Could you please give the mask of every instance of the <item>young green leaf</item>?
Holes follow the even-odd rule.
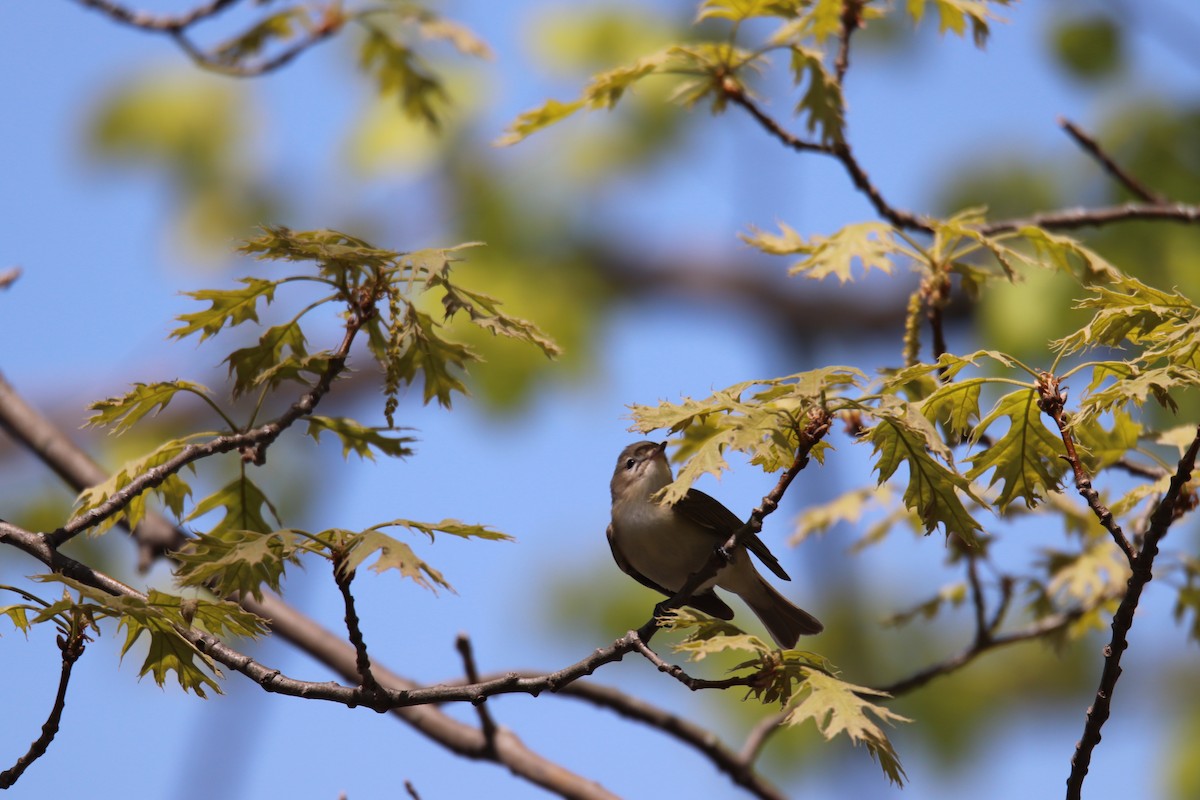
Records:
[[[866,697],[888,697],[887,694],[845,682],[815,668],[804,669],[806,678],[791,700],[792,708],[784,721],[786,725],[797,725],[811,718],[827,741],[844,732],[855,744],[865,744],[873,759],[877,760],[889,780],[898,786],[903,786],[906,776],[891,742],[876,721],[892,724],[912,721],[881,706],[869,702]]]
[[[405,519],[395,519],[390,521],[373,526],[370,530],[378,530],[390,527],[402,527],[426,534],[433,542],[436,533],[440,533],[468,539],[475,538],[492,541],[514,541],[514,537],[492,529],[485,525],[464,523],[455,519],[445,519],[436,523],[428,523]]]
[[[893,408],[875,410],[878,422],[863,433],[863,440],[871,442],[877,457],[876,468],[880,485],[891,478],[902,463],[907,465],[909,473],[903,496],[904,506],[921,516],[927,534],[941,524],[948,535],[956,535],[970,546],[976,544],[976,532],[983,529],[970,514],[957,493],[962,493],[979,504],[984,505],[974,494],[967,479],[938,461],[930,454],[931,436],[929,432],[913,422],[918,418],[928,424],[914,409],[909,413]],[[942,443],[934,452],[948,450]]]
[[[423,122],[435,130],[440,124],[438,105],[446,103],[447,97],[439,79],[431,73],[413,49],[398,42],[382,30],[371,25],[366,25],[367,31],[359,56],[360,66],[364,72],[374,73],[381,95],[395,97],[405,115],[414,120]]]
[[[905,251],[894,237],[892,227],[885,223],[870,222],[848,225],[829,237],[816,235],[806,242],[794,229],[780,222],[778,235],[752,228],[749,234],[741,234],[742,240],[768,254],[779,255],[799,254],[805,257],[789,267],[789,275],[800,275],[818,280],[833,275],[843,284],[854,279],[852,268],[855,263],[860,264],[864,273],[875,269],[890,275],[893,268],[892,257]]]
[[[189,444],[186,439],[174,439],[166,442],[147,455],[127,462],[104,482],[88,488],[81,492],[76,501],[75,514],[82,514],[102,504],[129,484],[133,479],[173,458]],[[187,498],[191,495],[191,488],[176,471],[148,490],[158,496],[177,518],[181,515]],[[132,498],[124,509],[109,516],[90,531],[94,535],[99,535],[124,519],[130,527],[135,527],[145,515],[147,493],[143,493]],[[200,433],[192,437],[214,435],[210,433]]]
[[[538,329],[536,325],[526,320],[510,316],[501,311],[499,301],[485,294],[471,291],[450,282],[448,278],[448,269],[444,269],[441,274],[430,279],[428,286],[440,286],[445,293],[442,299],[446,320],[453,318],[459,311],[465,311],[474,325],[495,335],[501,335],[526,342],[537,347],[548,357],[552,358],[561,354],[561,348]]]
[[[394,568],[404,577],[411,579],[419,585],[436,593],[438,586],[455,593],[454,589],[439,571],[417,556],[410,546],[376,529],[372,529],[359,533],[349,534],[346,540],[347,554],[345,569],[354,571],[373,555],[378,554],[377,560],[370,567],[378,574]]]
[[[302,360],[307,356],[305,337],[297,320],[288,323],[269,328],[262,334],[257,345],[236,350],[225,359],[229,366],[229,372],[234,378],[232,393],[235,398],[263,382],[263,375],[269,375],[266,384],[273,387],[287,375],[278,369],[286,347],[293,359]]]
[[[273,42],[282,43],[293,39],[298,33],[303,32],[308,22],[307,13],[303,7],[288,7],[266,17],[237,36],[216,47],[213,51],[213,59],[223,64],[235,64],[258,55]]]
[[[297,555],[298,547],[294,532],[287,530],[274,531],[267,533],[248,530],[226,529],[218,535],[202,534],[189,541],[183,549],[175,553],[176,565],[175,575],[180,585],[207,588],[218,596],[225,597],[235,592],[252,595],[261,601],[263,585],[279,593],[287,564],[300,564]]]
[[[1123,592],[1130,574],[1129,562],[1111,539],[1098,537],[1089,542],[1080,552],[1068,552],[1046,549],[1040,562],[1049,577],[1045,592],[1051,597],[1056,596],[1089,606],[1101,598]]]
[[[274,506],[260,489],[249,478],[242,475],[198,503],[194,510],[186,517],[185,521],[194,520],[214,510],[224,509],[224,517],[207,532],[210,537],[225,538],[232,534],[235,538],[242,532],[248,531],[263,534],[270,533],[276,529],[266,521],[265,511],[269,511],[275,521],[279,522],[278,514]]]
[[[185,324],[171,332],[172,337],[183,338],[197,332],[201,332],[201,342],[219,332],[227,325],[233,327],[248,321],[258,321],[257,304],[262,299],[267,305],[273,300],[275,289],[279,282],[247,277],[238,280],[245,288],[228,290],[203,290],[184,293],[198,300],[211,302],[210,308],[203,311],[180,315],[176,318]]]
[[[305,418],[308,423],[307,434],[319,441],[321,432],[330,431],[342,441],[343,458],[347,458],[352,451],[361,458],[374,460],[374,449],[389,457],[408,457],[414,452],[408,446],[417,440],[412,436],[397,435],[393,429],[364,426],[354,420],[346,418],[333,418],[314,415]]]
[[[994,469],[989,486],[1003,480],[1004,485],[995,505],[1001,514],[1017,498],[1022,499],[1028,508],[1035,507],[1042,498],[1042,493],[1057,491],[1066,468],[1065,449],[1061,438],[1051,433],[1042,422],[1035,389],[1020,389],[1002,397],[987,416],[975,427],[971,438],[977,441],[986,434],[992,424],[1003,416],[1009,419],[1009,427],[1002,437],[967,460],[973,465],[966,475],[971,481]]]
[[[989,0],[907,0],[907,10],[917,24],[924,16],[926,6],[933,3],[939,15],[939,32],[943,34],[949,31],[961,37],[965,35],[967,21],[971,24],[973,40],[976,46],[981,48],[985,45],[990,32],[989,21],[1001,21],[988,7]],[[990,0],[1001,5],[1006,5],[1010,0]]]
[[[180,391],[205,396],[209,394],[208,389],[200,384],[181,380],[148,383],[135,383],[133,389],[121,397],[115,397],[91,403],[88,408],[95,412],[85,424],[89,427],[111,426],[110,432],[114,434],[124,433],[150,412],[156,415],[164,409]]]
[[[806,130],[811,134],[816,133],[818,141],[823,145],[836,145],[844,141],[844,103],[841,87],[834,76],[826,69],[822,52],[793,44],[791,48],[791,67],[794,83],[798,86],[805,83],[806,89],[795,109],[797,115],[806,118]]]

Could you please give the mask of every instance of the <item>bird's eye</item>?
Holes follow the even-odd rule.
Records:
[[[635,465],[636,461],[632,458],[628,458],[625,464],[625,468],[628,470],[632,469]]]

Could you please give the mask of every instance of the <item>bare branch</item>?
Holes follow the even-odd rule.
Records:
[[[845,75],[849,66],[850,41],[853,34],[862,24],[861,10],[865,0],[848,0],[844,4],[840,19],[839,48],[834,64],[837,83],[840,87],[844,82]]]
[[[173,32],[182,30],[200,21],[211,17],[236,4],[242,0],[213,0],[188,12],[178,15],[158,15],[134,9],[106,0],[75,0],[81,5],[99,11],[118,23],[152,32]]]
[[[1057,229],[1075,229],[1089,227],[1097,227],[1117,222],[1140,220],[1157,220],[1192,224],[1200,221],[1200,206],[1179,203],[1157,204],[1128,203],[1121,205],[1096,208],[1082,208],[1050,211],[1034,214],[1027,217],[996,221],[980,226],[979,231],[987,236],[1015,231],[1028,226],[1040,227],[1048,230]]]
[[[558,692],[563,696],[576,698],[613,711],[623,717],[641,722],[690,746],[705,756],[737,785],[742,787],[761,800],[786,800],[786,796],[756,773],[753,768],[754,757],[736,753],[715,738],[712,731],[615,689],[588,681],[577,681]],[[761,725],[776,720],[773,727],[778,728],[778,715],[773,714],[762,721]]]
[[[196,65],[205,70],[232,77],[245,78],[256,77],[278,70],[289,63],[302,53],[338,32],[342,24],[341,19],[328,19],[315,27],[309,35],[271,57],[255,62],[243,63],[219,58],[199,47],[181,30],[172,31],[171,35],[178,45],[192,60]]]
[[[1060,117],[1057,122],[1079,146],[1101,164],[1108,173],[1137,197],[1149,203],[1158,204],[1166,204],[1170,202],[1168,198],[1152,190],[1121,167],[1105,152],[1096,140],[1066,118]]]
[[[1127,637],[1143,590],[1153,577],[1152,568],[1159,544],[1171,525],[1186,509],[1181,502],[1184,485],[1190,481],[1200,447],[1200,425],[1190,445],[1180,459],[1168,489],[1153,512],[1141,549],[1132,563],[1132,572],[1124,595],[1111,623],[1112,635],[1110,642],[1104,649],[1104,666],[1094,701],[1087,711],[1084,731],[1072,757],[1066,795],[1069,800],[1080,800],[1084,779],[1089,769],[1092,752],[1101,740],[1101,729],[1109,717],[1112,697],[1122,671],[1120,660],[1128,645]]]
[[[480,682],[479,675],[470,638],[464,633],[460,633],[456,639],[456,647],[462,658],[464,665],[464,672],[469,683],[476,684]],[[494,753],[496,736],[498,728],[486,704],[486,698],[482,698],[475,706],[480,722],[480,727],[487,745]]]
[[[785,708],[759,721],[751,730],[746,739],[739,757],[747,766],[753,764],[761,753],[770,737],[779,731],[784,720],[791,711]]]
[[[18,280],[22,273],[21,267],[11,267],[0,272],[0,290],[7,289]]]
[[[696,678],[688,674],[681,666],[670,663],[666,661],[642,641],[638,638],[635,642],[635,649],[654,665],[659,671],[672,677],[691,690],[696,691],[704,689],[725,689],[737,686],[748,686],[756,684],[762,677],[763,671],[756,672],[750,675],[714,680]]]
[[[1023,628],[1004,634],[991,634],[982,641],[977,640],[958,653],[891,684],[875,688],[880,692],[894,696],[899,696],[920,688],[937,678],[954,672],[964,667],[988,651],[1014,644],[1044,637],[1062,630],[1088,612],[1091,608],[1078,608],[1045,617]],[[1116,598],[1105,595],[1096,599],[1096,605]]]
[[[332,559],[334,579],[342,596],[345,612],[344,617],[348,638],[356,652],[356,666],[360,679],[360,684],[364,691],[373,694],[380,689],[371,671],[371,665],[350,586],[355,574],[354,570],[345,568],[345,553],[336,549]]]
[[[857,189],[865,195],[879,214],[897,227],[928,232],[932,230],[930,223],[905,210],[898,209],[890,205],[871,181],[865,170],[857,160],[849,144],[844,141],[826,145],[803,140],[790,133],[777,121],[766,113],[735,84],[730,83],[724,87],[725,96],[732,102],[746,110],[761,126],[788,148],[798,152],[815,152],[830,155],[840,161]]]
[[[50,713],[42,727],[40,735],[31,745],[28,751],[16,761],[12,767],[0,773],[0,789],[8,789],[16,783],[27,768],[45,753],[58,732],[65,705],[66,693],[74,664],[83,653],[86,639],[83,626],[78,620],[74,620],[69,631],[58,638],[58,644],[62,652],[62,663],[59,683],[55,699]]]

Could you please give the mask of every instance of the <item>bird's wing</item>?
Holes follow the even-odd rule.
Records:
[[[685,497],[678,501],[673,508],[699,527],[712,533],[714,538],[723,541],[744,524],[736,515],[715,499],[703,492],[695,489],[689,489]],[[770,571],[783,580],[792,580],[761,539],[755,533],[742,539],[745,545]]]
[[[635,569],[623,556],[616,544],[613,527],[610,523],[607,529],[607,539],[615,562],[622,571],[644,586],[669,598],[674,595],[675,591],[669,591],[648,578]],[[719,619],[728,620],[733,618],[734,614],[733,610],[710,589],[694,595],[685,604]]]

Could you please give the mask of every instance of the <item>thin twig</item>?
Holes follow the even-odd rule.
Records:
[[[469,683],[478,684],[480,680],[471,642],[466,633],[460,633],[456,639],[456,648],[462,657],[465,674]],[[474,704],[480,721],[480,726],[487,746],[494,749],[496,740],[497,726],[486,703],[486,698],[482,698]]]
[[[107,0],[75,0],[81,5],[101,12],[116,22],[151,32],[169,32],[182,30],[202,20],[213,16],[242,0],[214,0],[183,14],[175,15],[160,15],[133,9]]]
[[[841,141],[825,144],[806,141],[790,133],[777,121],[766,113],[735,84],[731,83],[724,88],[725,95],[730,101],[746,110],[764,129],[787,147],[798,152],[815,152],[830,155],[840,161],[857,189],[865,195],[879,214],[897,227],[928,232],[932,230],[930,223],[905,210],[895,208],[887,202],[854,155],[848,143]]]
[[[8,789],[16,783],[27,768],[45,753],[58,732],[65,705],[66,693],[74,664],[83,653],[86,638],[83,625],[76,619],[67,633],[59,636],[58,643],[62,653],[62,663],[59,683],[54,703],[47,719],[43,725],[39,736],[31,745],[27,752],[19,758],[12,767],[0,773],[0,789]]]
[[[578,681],[563,689],[559,694],[566,697],[576,698],[613,711],[623,717],[641,722],[690,746],[703,755],[718,769],[726,774],[737,785],[742,787],[761,800],[786,800],[786,796],[760,776],[753,768],[754,757],[747,757],[745,751],[736,753],[717,739],[710,730],[682,718],[673,713],[630,696],[621,691],[589,681]],[[774,714],[759,724],[767,723],[776,718]]]
[[[356,664],[360,678],[360,685],[365,692],[372,694],[379,692],[379,685],[371,672],[371,665],[351,589],[351,584],[356,571],[346,568],[344,552],[336,550],[332,559],[334,579],[343,598],[344,610],[344,620],[346,625],[348,638],[356,652]]]
[[[256,62],[240,63],[216,57],[198,46],[181,30],[172,31],[171,35],[178,45],[196,65],[205,70],[232,77],[244,78],[257,77],[277,70],[288,64],[303,52],[335,34],[341,27],[341,21],[337,21],[316,26],[309,35],[271,57]]]
[[[1077,490],[1102,525],[1125,555],[1131,567],[1136,559],[1133,548],[1111,511],[1101,501],[1098,493],[1093,487],[1091,478],[1077,453],[1073,435],[1065,418],[1066,393],[1060,389],[1058,378],[1048,373],[1042,373],[1037,380],[1038,407],[1055,422],[1066,450],[1066,460],[1072,469]]]
[[[1064,130],[1081,148],[1099,162],[1108,173],[1137,197],[1149,203],[1158,204],[1170,203],[1168,198],[1152,190],[1125,170],[1112,159],[1095,139],[1066,118],[1060,117],[1057,122]]]
[[[21,267],[11,267],[0,272],[0,290],[7,289],[18,280],[22,273]]]
[[[1039,227],[1049,230],[1058,229],[1062,230],[1101,226],[1116,222],[1140,220],[1157,220],[1192,224],[1200,221],[1200,206],[1179,203],[1157,204],[1128,203],[1120,205],[1096,208],[1080,208],[1038,213],[1025,217],[994,221],[979,227],[980,233],[989,236],[1018,230],[1025,227]]]
[[[635,640],[635,649],[654,665],[661,672],[675,679],[691,690],[695,691],[707,689],[726,689],[738,686],[749,686],[757,684],[762,678],[762,671],[748,675],[715,680],[697,678],[690,675],[679,665],[672,664],[666,661],[641,640]]]
[[[843,86],[845,75],[849,66],[850,41],[853,34],[862,24],[861,12],[864,0],[846,0],[840,18],[839,49],[834,63],[836,79],[839,87]]]
[[[1059,631],[1077,620],[1091,609],[1077,608],[1042,618],[1026,627],[1004,634],[992,634],[982,641],[976,640],[958,653],[891,684],[875,688],[880,692],[893,696],[898,696],[921,688],[936,678],[952,673],[964,667],[988,651],[1014,644],[1044,637]],[[1106,595],[1097,599],[1097,604],[1116,598]]]
[[[977,555],[975,551],[967,551],[964,547],[963,556],[967,564],[967,574],[974,611],[974,616],[976,632],[975,637],[977,644],[984,643],[990,636],[992,628],[987,621],[986,600],[978,573],[977,562]]]
[[[1128,636],[1143,589],[1152,579],[1154,562],[1160,542],[1182,510],[1178,505],[1184,486],[1190,481],[1200,447],[1200,425],[1190,445],[1180,459],[1168,489],[1154,511],[1140,551],[1134,560],[1126,591],[1111,622],[1112,636],[1110,642],[1104,649],[1104,667],[1095,697],[1087,712],[1083,734],[1076,746],[1067,783],[1067,800],[1080,800],[1084,779],[1089,769],[1092,752],[1101,740],[1101,730],[1110,715],[1112,696],[1122,671],[1120,660],[1128,645]]]

